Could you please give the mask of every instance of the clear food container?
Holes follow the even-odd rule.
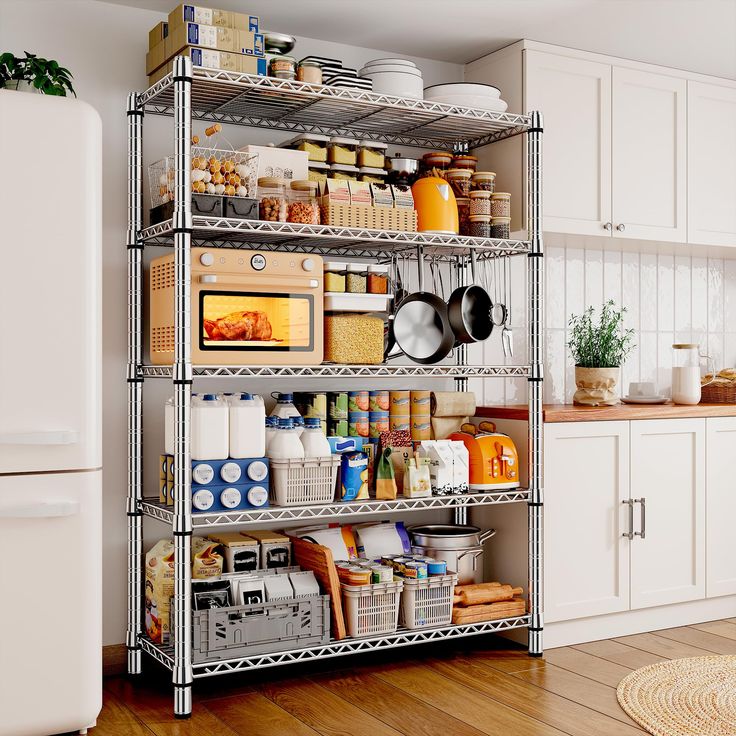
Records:
[[[327,180],[330,167],[328,164],[319,162],[309,162],[308,167],[308,179],[318,183],[318,185]]]
[[[452,157],[452,168],[466,169],[473,172],[477,169],[478,158],[471,155],[457,155]]]
[[[329,141],[329,136],[314,134],[302,134],[284,143],[281,147],[307,152],[309,161],[325,163],[327,160],[327,145]]]
[[[471,177],[471,185],[473,190],[480,190],[494,192],[495,188],[495,180],[496,176],[495,172],[485,171],[475,171]]]
[[[334,313],[325,315],[324,346],[324,357],[326,362],[342,364],[379,364],[383,362],[384,350],[384,321],[382,317],[377,317],[366,314]]]
[[[426,170],[436,169],[441,171],[445,171],[451,167],[453,156],[451,152],[447,151],[433,151],[423,155],[422,160],[424,166]]]
[[[372,183],[385,183],[388,171],[381,168],[368,167],[364,166],[359,168],[358,181]]]
[[[491,201],[491,213],[493,217],[511,217],[511,194],[504,192],[496,192],[492,194]]]
[[[470,191],[470,181],[472,173],[469,169],[452,168],[445,171],[445,178],[451,186],[456,197],[468,198]]]
[[[389,265],[377,264],[370,264],[367,270],[367,292],[371,294],[388,294],[389,270]]]
[[[277,222],[285,222],[287,217],[287,200],[285,189],[284,180],[272,177],[263,177],[258,179],[259,216],[261,220]]]
[[[346,290],[346,280],[347,264],[344,262],[330,261],[324,261],[324,291],[331,293],[344,293]]]
[[[328,162],[332,164],[337,164],[351,166],[355,166],[357,162],[357,149],[360,142],[356,139],[337,137],[331,137],[328,146]]]
[[[469,215],[469,235],[473,237],[478,237],[487,238],[491,237],[491,217],[486,215]]]
[[[346,291],[349,293],[367,293],[367,268],[366,264],[358,263],[349,263],[347,266]]]
[[[305,59],[300,61],[296,70],[296,76],[297,80],[307,83],[321,85],[323,81],[322,72],[322,67],[321,63],[311,60]]]
[[[296,80],[296,61],[293,57],[285,55],[274,55],[269,62],[269,76],[281,79],[292,80]]]
[[[470,236],[470,222],[469,218],[470,214],[470,198],[456,198],[456,202],[458,211],[459,235]]]
[[[491,221],[491,237],[501,239],[510,239],[510,227],[511,217],[493,217]]]
[[[491,192],[483,190],[477,190],[475,191],[471,191],[469,196],[470,206],[470,215],[491,215]]]
[[[333,164],[330,168],[327,178],[353,181],[357,181],[357,176],[359,172],[359,168],[353,165]]]
[[[360,141],[357,151],[357,165],[360,167],[369,167],[381,169],[385,166],[385,156],[387,147],[386,143],[370,141]]]
[[[318,225],[320,221],[320,212],[317,192],[318,186],[317,182],[309,180],[296,180],[291,182],[291,186],[288,194],[287,217],[287,221],[292,223],[309,224]]]

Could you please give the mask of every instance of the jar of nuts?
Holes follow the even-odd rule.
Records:
[[[263,177],[258,179],[259,216],[261,220],[276,222],[286,222],[287,216],[287,201],[285,193],[284,180],[272,177]]]
[[[504,192],[493,192],[491,200],[492,217],[511,217],[511,194]]]
[[[287,213],[287,222],[296,223],[318,225],[320,221],[320,215],[319,204],[317,196],[318,182],[310,180],[296,180],[291,182],[291,185],[288,198]]]
[[[491,191],[477,190],[475,191],[471,191],[469,195],[470,203],[470,215],[491,215]]]

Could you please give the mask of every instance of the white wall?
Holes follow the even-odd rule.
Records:
[[[26,50],[57,60],[72,71],[78,96],[96,107],[103,120],[103,266],[103,301],[104,541],[104,644],[124,642],[126,570],[125,563],[126,544],[124,505],[126,490],[126,388],[125,384],[126,338],[126,255],[124,246],[126,225],[126,97],[129,91],[145,89],[144,61],[148,30],[165,17],[161,13],[86,0],[45,2],[0,0],[0,48],[20,54]],[[357,66],[386,52],[300,38],[295,51],[299,56],[317,53],[343,59],[347,65]],[[148,117],[145,122],[144,166],[170,152],[171,120]],[[148,383],[145,390],[155,408],[146,412],[148,477],[153,477],[151,460],[159,451],[160,399],[169,390],[164,384],[153,388]],[[462,66],[416,58],[428,83],[462,79]],[[241,130],[228,132],[234,143],[280,141],[288,136],[281,132]],[[154,522],[147,522],[149,539],[166,535],[166,529]]]

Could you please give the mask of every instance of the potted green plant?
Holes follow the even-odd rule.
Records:
[[[568,345],[575,363],[575,380],[577,389],[572,400],[576,404],[598,406],[614,405],[620,402],[617,389],[620,378],[620,368],[634,346],[633,339],[634,330],[623,328],[623,318],[626,308],[617,309],[612,299],[602,305],[598,322],[594,318],[595,309],[590,305],[581,315],[571,315],[569,322],[569,340]]]
[[[66,96],[69,91],[76,97],[72,84],[72,75],[69,70],[61,66],[55,61],[42,58],[25,51],[25,57],[16,57],[11,52],[0,53],[0,84],[3,88],[12,90],[38,92],[49,95]]]

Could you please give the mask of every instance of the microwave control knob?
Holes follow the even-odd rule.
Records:
[[[315,266],[314,260],[310,258],[307,258],[302,261],[302,269],[307,272],[313,271]]]
[[[207,252],[201,254],[200,259],[200,263],[205,266],[209,266],[213,265],[214,261],[214,254]]]
[[[256,254],[251,257],[251,267],[256,271],[262,271],[266,266],[266,258],[260,254]]]

